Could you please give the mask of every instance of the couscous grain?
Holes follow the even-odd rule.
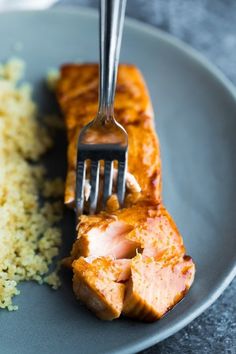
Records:
[[[49,273],[49,268],[54,257],[58,255],[61,242],[61,231],[55,224],[62,218],[62,206],[61,197],[63,193],[63,184],[61,180],[47,181],[45,175],[45,169],[39,163],[40,156],[51,146],[52,142],[46,129],[40,125],[37,119],[37,108],[31,97],[31,87],[27,84],[19,84],[24,68],[24,63],[17,59],[13,59],[4,64],[0,64],[0,192],[0,308],[6,308],[13,311],[18,307],[11,302],[14,296],[19,294],[18,283],[27,280],[34,280],[40,283],[47,282],[54,288],[59,287],[59,279],[56,271]],[[55,197],[53,201],[39,202],[39,193],[47,197]]]

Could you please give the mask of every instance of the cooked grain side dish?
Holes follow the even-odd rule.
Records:
[[[76,297],[80,300],[102,320],[112,320],[121,316],[121,314],[138,320],[150,322],[159,319],[185,296],[194,281],[195,267],[193,260],[186,253],[182,238],[172,218],[162,204],[161,179],[161,164],[159,144],[154,127],[154,116],[147,88],[141,73],[134,65],[121,64],[119,67],[115,100],[115,117],[125,128],[129,137],[128,168],[129,173],[135,183],[136,188],[131,188],[127,182],[127,192],[124,209],[118,210],[115,194],[108,201],[106,211],[93,215],[82,215],[78,221],[77,229],[78,233],[70,255],[63,263],[73,269],[73,287]],[[60,105],[65,116],[68,140],[68,170],[65,194],[65,203],[70,207],[74,202],[76,154],[78,136],[83,126],[93,119],[96,115],[98,102],[98,64],[81,64],[63,66],[57,86],[57,94]],[[89,195],[89,190],[84,191]]]
[[[46,172],[44,168],[39,162],[40,158],[51,146],[52,142],[46,129],[40,125],[37,119],[37,108],[35,103],[32,99],[32,90],[29,84],[20,83],[24,72],[24,63],[17,59],[12,59],[4,64],[0,64],[0,190],[0,308],[6,308],[10,310],[16,310],[17,306],[13,304],[13,296],[19,294],[18,284],[22,281],[33,280],[42,283],[47,282],[54,288],[58,287],[60,282],[56,271],[49,271],[53,258],[58,255],[61,239],[61,230],[55,225],[62,217],[62,207],[59,196],[63,193],[63,183],[59,178],[54,181],[46,180]],[[44,195],[46,199],[39,202],[39,195]]]

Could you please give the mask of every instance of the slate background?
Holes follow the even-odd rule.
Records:
[[[186,42],[203,54],[212,62],[221,69],[228,78],[236,84],[236,0],[127,0],[127,15],[153,25],[170,33]],[[236,354],[236,278],[217,301],[206,311],[202,315],[176,334],[162,342],[142,352],[142,354],[187,354],[191,353],[198,354]],[[58,5],[78,5],[94,7],[98,7],[98,0],[61,0]]]

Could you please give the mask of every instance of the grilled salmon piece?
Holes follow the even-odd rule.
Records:
[[[194,279],[195,267],[191,257],[185,256],[172,255],[172,257],[164,255],[160,258],[146,257],[140,254],[139,254],[131,260],[131,277],[127,284],[123,310],[124,315],[132,318],[148,322],[151,322],[159,319],[183,298],[190,287]]]
[[[190,287],[194,279],[195,267],[191,257],[171,253],[167,251],[159,257],[153,257],[137,254],[132,260],[126,259],[116,260],[110,256],[97,258],[91,257],[86,258],[81,257],[73,262],[72,266],[74,275],[73,278],[73,288],[77,298],[83,302],[92,311],[101,319],[106,320],[111,320],[119,317],[121,312],[126,316],[144,321],[151,322],[159,319],[169,310],[181,300]]]
[[[90,120],[96,116],[98,105],[98,64],[88,63],[86,64],[72,64],[64,65],[61,69],[61,74],[57,88],[57,94],[60,105],[65,115],[66,125],[69,130],[79,126],[83,127]],[[147,88],[141,73],[133,64],[120,64],[118,72],[116,92],[116,98],[114,104],[115,115],[117,119],[122,125],[133,124],[142,121],[148,121],[153,120],[153,111]]]
[[[78,299],[79,299],[85,303],[87,307],[95,313],[98,318],[105,320],[112,320],[120,316],[123,306],[125,286],[122,282],[128,279],[130,275],[130,260],[115,260],[111,257],[89,258],[80,257],[79,259],[74,261],[72,266],[73,268],[73,289]]]
[[[127,192],[124,209],[119,210],[116,196],[112,195],[107,203],[107,211],[96,215],[82,216],[78,226],[78,237],[73,246],[71,256],[66,259],[64,263],[73,268],[73,288],[76,295],[82,301],[101,319],[111,320],[120,316],[121,312],[126,316],[145,321],[153,321],[160,318],[179,301],[181,300],[193,282],[195,267],[191,258],[186,256],[182,238],[178,231],[174,222],[169,214],[161,204],[161,167],[159,143],[154,129],[153,114],[152,106],[144,80],[138,69],[132,65],[119,65],[117,87],[115,99],[115,115],[117,119],[125,128],[129,136],[128,170],[130,174],[127,183]],[[96,116],[98,99],[98,64],[93,64],[65,65],[61,71],[61,75],[57,88],[57,96],[66,122],[68,141],[68,171],[66,183],[65,202],[68,206],[73,206],[75,194],[75,176],[77,139],[82,127]],[[89,184],[86,182],[86,195],[89,196]]]
[[[160,205],[137,205],[119,210],[109,213],[103,212],[99,214],[87,216],[85,215],[81,216],[78,231],[78,238],[74,243],[71,255],[71,262],[81,256],[87,257],[92,256],[98,257],[111,255],[117,259],[128,258],[133,258],[136,254],[137,250],[142,251],[145,255],[152,256],[156,256],[161,254],[168,249],[173,254],[184,254],[185,250],[182,238],[173,220],[165,208]]]
[[[132,192],[127,195],[126,206],[130,205],[139,200],[151,200],[158,203],[161,199],[161,167],[159,143],[154,130],[153,112],[151,103],[147,89],[143,78],[139,70],[133,65],[120,64],[118,72],[117,87],[115,99],[115,118],[126,128],[129,138],[128,165],[128,170],[135,178],[141,188],[141,192],[137,194]],[[60,106],[65,117],[65,121],[67,129],[68,143],[68,170],[66,182],[65,201],[67,205],[72,206],[74,202],[75,190],[75,181],[76,149],[78,137],[82,127],[94,118],[97,112],[98,96],[98,64],[78,64],[76,65],[67,65],[62,68],[60,78],[57,87],[57,95]]]

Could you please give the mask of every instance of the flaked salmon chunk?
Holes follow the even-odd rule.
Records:
[[[73,289],[77,297],[85,303],[87,307],[91,310],[100,318],[106,320],[111,320],[120,316],[123,306],[125,290],[125,285],[121,282],[128,279],[130,275],[130,260],[115,261],[112,257],[87,258],[81,257],[73,262]]]
[[[190,287],[194,279],[195,267],[192,259],[188,256],[175,256],[171,258],[164,256],[156,259],[152,257],[146,257],[140,254],[139,254],[131,260],[131,276],[127,284],[126,292],[124,301],[123,314],[129,317],[144,321],[151,322],[159,319],[169,310],[182,299]]]
[[[127,258],[131,258],[135,256],[137,251],[143,251],[145,255],[156,256],[161,254],[168,249],[173,253],[180,253],[184,254],[185,250],[182,239],[173,220],[167,211],[163,206],[135,205],[135,206],[115,211],[112,214],[104,212],[93,216],[87,216],[83,215],[80,219],[78,231],[78,237],[73,246],[71,257],[71,261],[82,256],[86,257],[93,256],[107,256],[111,255],[117,259]]]
[[[106,320],[111,320],[120,316],[121,312],[126,316],[144,321],[151,322],[159,319],[183,298],[193,282],[195,271],[195,267],[191,257],[180,255],[173,256],[167,252],[160,257],[151,257],[138,254],[131,260],[127,259],[117,260],[111,257],[81,257],[73,262],[73,288],[77,297],[85,303],[87,307],[95,313],[100,318]]]

